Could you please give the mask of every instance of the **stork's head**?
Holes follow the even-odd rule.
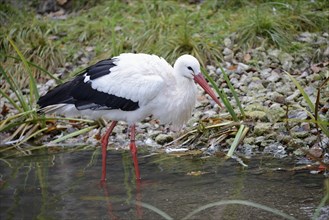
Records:
[[[186,54],[179,57],[176,61],[174,65],[174,68],[177,73],[182,75],[185,77],[192,79],[194,78],[194,76],[201,72],[200,67],[200,65],[198,61],[195,57]]]
[[[200,64],[196,58],[190,55],[181,55],[176,61],[174,65],[174,71],[176,74],[180,74],[185,77],[189,79],[193,80],[200,85],[211,98],[221,107],[223,106],[221,104],[217,97],[204,78],[201,72],[200,68]]]

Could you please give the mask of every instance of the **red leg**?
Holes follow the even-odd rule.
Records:
[[[140,173],[138,164],[137,155],[137,150],[135,142],[135,124],[133,124],[132,126],[131,124],[130,130],[131,128],[130,141],[130,149],[133,159],[135,171],[136,179],[139,180],[140,180]]]
[[[108,141],[109,137],[117,123],[117,121],[113,121],[108,129],[101,139],[102,153],[102,171],[101,182],[105,182],[106,180],[106,167],[107,149]]]

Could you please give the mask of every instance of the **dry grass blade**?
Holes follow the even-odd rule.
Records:
[[[164,145],[163,147],[167,147],[171,145],[181,146],[186,145],[186,144],[194,139],[199,136],[199,133],[211,129],[220,129],[220,131],[216,133],[217,136],[221,136],[221,134],[227,133],[231,133],[232,131],[230,128],[235,126],[237,124],[234,122],[230,121],[227,121],[220,123],[203,127],[202,131],[199,130],[201,129],[194,129],[188,132],[174,140]],[[192,138],[190,138],[188,137],[192,136]]]
[[[71,138],[85,133],[88,132],[97,127],[97,125],[92,125],[94,126],[90,126],[86,128],[73,132],[56,139],[50,142],[50,144],[54,144],[65,140]]]

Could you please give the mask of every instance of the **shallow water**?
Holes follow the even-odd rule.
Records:
[[[241,200],[257,203],[278,210],[297,219],[311,219],[324,194],[324,184],[325,178],[321,175],[312,175],[307,171],[272,171],[277,168],[293,168],[293,161],[280,161],[268,158],[253,159],[248,162],[249,168],[243,168],[233,160],[224,160],[216,157],[205,159],[201,159],[190,157],[178,157],[163,155],[139,156],[140,167],[142,179],[140,183],[135,181],[131,158],[129,152],[109,151],[108,156],[107,184],[102,187],[99,182],[101,171],[101,157],[99,150],[93,151],[83,151],[7,159],[11,166],[0,160],[0,219],[165,219],[163,218],[181,219],[204,205],[227,200]],[[284,219],[283,217],[257,208],[239,204],[229,204],[210,207],[191,216],[187,219]],[[329,219],[329,206],[323,206],[319,219]]]

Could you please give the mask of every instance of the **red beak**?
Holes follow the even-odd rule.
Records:
[[[222,108],[223,107],[215,94],[208,84],[207,82],[201,73],[198,74],[194,76],[194,81],[199,84],[212,99]]]

